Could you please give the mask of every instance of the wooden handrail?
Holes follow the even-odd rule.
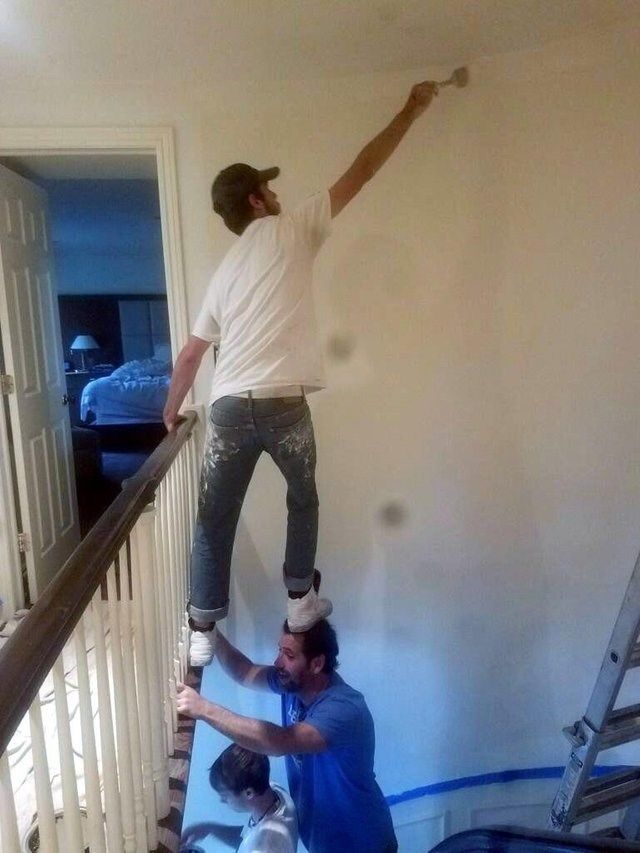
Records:
[[[166,436],[133,477],[126,481],[122,491],[107,509],[47,586],[0,651],[0,755],[5,751],[12,736],[28,710],[44,680],[58,657],[141,513],[153,498],[159,484],[193,430],[198,415],[191,410],[184,417],[177,428]]]

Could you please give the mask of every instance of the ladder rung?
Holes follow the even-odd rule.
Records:
[[[574,822],[579,823],[609,812],[614,811],[622,807],[632,800],[640,797],[640,766],[626,770],[618,771],[602,776],[590,779],[585,788],[585,792],[578,808]]]
[[[589,838],[605,838],[622,840],[624,838],[618,826],[611,826],[595,831],[591,831],[587,834]]]
[[[573,747],[581,747],[587,742],[582,732],[582,721],[578,720],[571,725],[563,728],[563,733],[568,740],[569,740]]]
[[[636,704],[619,709],[612,712],[607,723],[602,732],[600,739],[600,749],[608,749],[640,738],[640,704]]]

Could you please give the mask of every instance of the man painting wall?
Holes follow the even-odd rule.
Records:
[[[220,348],[211,391],[210,428],[202,468],[198,517],[192,552],[189,614],[191,627],[190,660],[193,666],[210,663],[215,648],[215,624],[228,613],[231,557],[240,510],[258,458],[266,450],[287,481],[288,522],[283,575],[288,594],[288,624],[291,631],[305,631],[332,612],[331,601],[317,596],[321,576],[315,569],[318,523],[318,499],[315,481],[316,447],[306,394],[323,388],[324,379],[311,290],[313,261],[330,232],[331,222],[386,162],[413,123],[431,103],[438,85],[428,81],[414,85],[404,106],[389,124],[362,150],[348,169],[328,191],[317,193],[289,214],[282,212],[277,196],[268,184],[279,175],[278,167],[262,170],[238,162],[220,171],[212,186],[213,208],[238,237],[214,274],[191,336],[176,360],[163,419],[169,431],[175,427],[182,402],[193,383],[206,349],[219,337]]]

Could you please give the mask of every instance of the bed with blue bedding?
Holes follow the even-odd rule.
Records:
[[[81,426],[74,429],[74,459],[81,528],[84,535],[119,492],[123,482],[133,476],[166,434],[162,418],[170,381],[171,362],[165,359],[149,358],[143,360],[129,361],[109,374],[90,381],[83,389],[80,402]],[[90,445],[91,466],[82,465],[80,445]]]
[[[162,415],[167,396],[170,380],[171,365],[169,361],[157,358],[129,361],[115,370],[108,376],[98,378],[88,383],[83,390],[80,405],[81,421],[98,425],[113,424],[148,423],[162,422]]]

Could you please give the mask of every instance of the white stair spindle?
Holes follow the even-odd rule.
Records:
[[[107,573],[107,587],[109,622],[111,634],[111,664],[115,705],[117,756],[124,848],[125,853],[135,853],[135,822],[132,769],[127,706],[127,695],[125,686],[119,613],[114,564]]]
[[[177,614],[179,627],[178,642],[179,680],[183,681],[187,666],[188,634],[185,611],[187,604],[187,594],[185,564],[185,553],[181,533],[181,515],[182,509],[178,473],[176,468],[172,468],[171,473],[172,504],[174,508],[174,535],[173,544],[175,556],[173,566],[176,587],[177,605]]]
[[[84,845],[78,795],[77,783],[66,688],[63,658],[61,654],[54,664],[52,670],[55,698],[55,709],[61,772],[64,817],[63,824],[65,836],[65,850],[71,853],[83,853]]]
[[[101,591],[99,587],[92,601],[91,610],[96,656],[96,669],[103,781],[105,797],[105,812],[108,853],[121,853],[123,845],[123,835],[115,746],[111,708],[109,679],[102,611]]]
[[[182,602],[179,581],[178,565],[179,561],[178,522],[177,521],[178,505],[176,491],[176,484],[175,473],[172,468],[168,473],[167,479],[167,483],[169,494],[169,502],[168,506],[169,516],[169,543],[171,555],[172,580],[173,584],[175,602],[176,614],[179,613]],[[181,621],[178,620],[178,627]]]
[[[155,788],[153,774],[152,742],[150,726],[146,723],[154,712],[150,700],[146,647],[143,615],[143,611],[147,604],[142,595],[140,579],[140,551],[136,525],[130,535],[131,560],[130,565],[133,594],[133,629],[135,644],[135,666],[139,713],[141,724],[140,728],[144,799],[147,828],[147,840],[149,849],[155,850],[157,846],[157,818]]]
[[[168,587],[172,621],[172,645],[177,641],[178,631],[178,624],[176,616],[177,612],[177,599],[174,581],[174,562],[175,556],[172,549],[172,494],[170,486],[170,472],[168,472],[163,482],[164,492],[164,546],[167,564],[168,574]]]
[[[86,641],[83,622],[81,618],[74,633],[74,645],[77,669],[82,746],[84,769],[85,794],[87,813],[87,840],[91,853],[104,853],[106,849],[104,830],[104,819],[101,796],[90,685],[89,671],[86,648]],[[42,850],[49,849],[41,841]],[[42,831],[39,832],[42,840]]]
[[[162,482],[163,494],[162,510],[163,514],[163,548],[165,556],[166,568],[167,605],[170,618],[170,645],[168,661],[170,669],[171,711],[173,730],[177,731],[178,724],[176,706],[176,683],[179,679],[178,664],[178,637],[179,627],[177,613],[177,601],[174,582],[174,558],[171,545],[171,493],[168,475]]]
[[[172,697],[172,706],[175,695],[175,671],[174,662],[176,655],[178,632],[178,609],[173,586],[173,568],[170,544],[169,517],[169,507],[171,498],[166,477],[162,484],[162,543],[165,565],[166,606],[169,618],[170,632],[167,662],[170,672],[170,681]],[[174,723],[178,721],[173,708],[173,715]]]
[[[175,519],[176,523],[176,547],[177,557],[174,570],[176,574],[179,613],[183,613],[186,602],[186,592],[184,576],[184,537],[185,533],[184,524],[184,507],[181,483],[179,460],[177,459],[173,469],[173,488],[176,513]],[[181,679],[184,673],[184,638],[180,648],[181,670]],[[180,620],[181,631],[184,624],[184,619]]]
[[[181,593],[181,600],[184,600],[185,594],[184,559],[187,549],[187,520],[188,508],[186,489],[186,483],[184,465],[184,455],[182,452],[176,460],[176,472],[178,484],[179,512],[180,554],[179,572]]]
[[[159,660],[161,680],[163,716],[167,754],[171,755],[173,751],[173,730],[171,724],[169,659],[168,655],[169,643],[169,637],[168,616],[166,604],[166,566],[163,547],[161,488],[156,495],[155,530],[155,545],[154,562],[157,596],[157,609],[159,641]]]
[[[29,710],[29,719],[34,775],[40,849],[58,853],[58,844],[51,784],[51,780],[47,755],[40,698],[38,693]]]
[[[182,611],[183,603],[181,596],[179,581],[179,553],[176,534],[176,505],[175,478],[171,469],[167,475],[168,505],[168,539],[170,559],[170,572],[173,604],[176,623],[174,670],[176,680],[181,681],[183,677],[182,661],[183,657],[182,648],[182,620],[180,616]]]
[[[5,752],[0,755],[0,835],[1,849],[10,853],[17,853],[20,849],[20,844],[15,804],[7,753]]]
[[[135,678],[134,651],[134,638],[132,625],[130,600],[131,580],[127,550],[124,545],[119,556],[121,599],[121,625],[124,671],[127,700],[128,720],[130,739],[133,780],[136,839],[136,850],[144,850],[146,845],[146,826],[140,731],[141,719],[139,712]]]
[[[138,521],[134,530],[138,538],[139,576],[143,601],[145,605],[142,612],[149,677],[149,697],[154,712],[150,718],[152,741],[153,770],[156,793],[157,813],[159,818],[165,818],[170,811],[169,780],[166,745],[164,734],[164,728],[161,724],[159,712],[162,707],[162,695],[158,659],[159,643],[153,557],[155,553],[155,508],[150,505],[145,508]]]
[[[191,498],[190,511],[191,524],[190,541],[192,541],[195,528],[199,492],[198,487],[198,460],[196,444],[195,440],[192,438],[187,446],[187,450],[189,458],[190,486],[190,494]]]

